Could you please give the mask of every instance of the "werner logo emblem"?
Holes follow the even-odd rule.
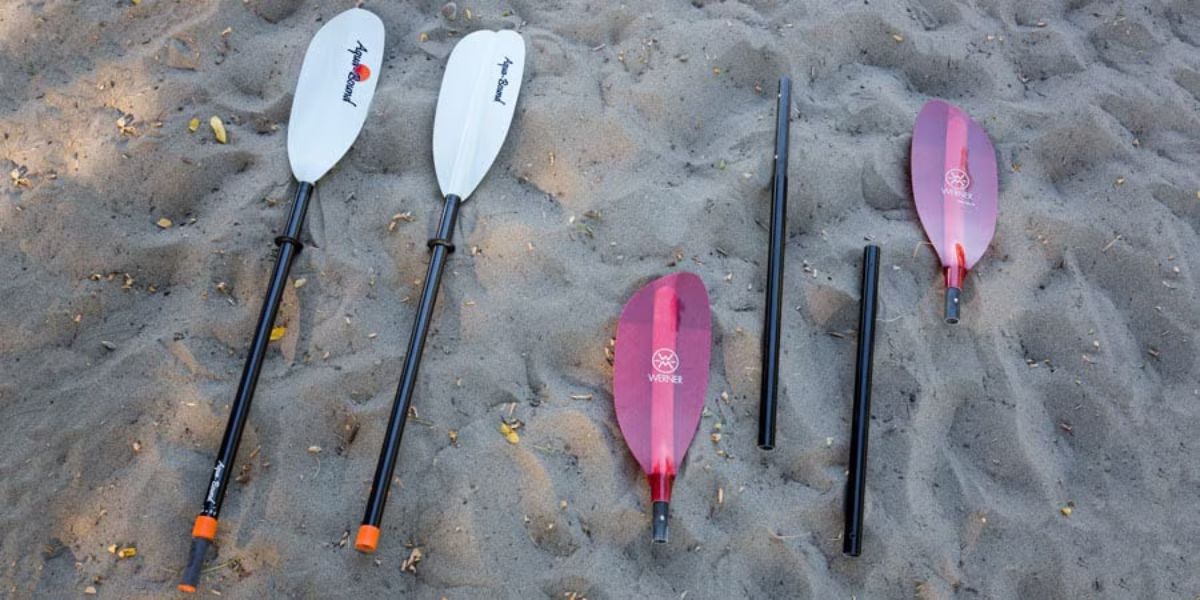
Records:
[[[669,348],[662,348],[655,351],[651,357],[651,365],[656,373],[648,374],[648,380],[652,383],[666,383],[679,384],[683,381],[682,376],[674,374],[680,366],[680,361],[676,352]]]
[[[503,62],[498,64],[500,67],[500,75],[493,100],[499,104],[506,105],[502,98],[505,87],[509,84],[507,77],[508,69],[513,63],[510,59],[506,57]]]
[[[354,87],[356,83],[368,80],[371,74],[370,68],[361,62],[362,57],[367,51],[366,47],[359,41],[356,48],[346,50],[353,55],[351,63],[351,67],[347,77],[342,100],[351,105],[357,107],[357,104],[353,100]]]
[[[959,203],[969,206],[974,206],[973,199],[973,193],[966,191],[971,183],[971,178],[967,172],[958,168],[952,168],[947,170],[944,176],[944,186],[942,190],[944,195],[955,197]]]
[[[676,353],[672,350],[668,348],[663,348],[656,351],[652,357],[652,365],[655,370],[660,373],[669,374],[673,373],[679,368],[679,359]]]
[[[950,188],[958,190],[965,190],[970,184],[970,177],[964,170],[953,168],[946,172],[944,179],[946,183]]]

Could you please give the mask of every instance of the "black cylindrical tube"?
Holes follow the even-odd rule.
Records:
[[[667,543],[669,538],[668,535],[669,513],[669,502],[663,501],[654,501],[652,507],[652,539],[654,543]]]
[[[426,337],[429,329],[441,280],[449,253],[455,249],[451,241],[461,200],[458,196],[450,195],[445,198],[445,204],[435,237],[428,242],[432,252],[404,361],[401,376],[378,461],[362,524],[376,528],[380,525],[406,421],[414,390]]]
[[[193,539],[193,543],[189,555],[189,559],[181,578],[181,582],[178,588],[182,591],[191,593],[196,591],[202,570],[203,563],[208,549],[211,544],[210,540],[198,537]]]
[[[862,542],[870,411],[870,403],[877,303],[880,250],[877,246],[869,245],[864,250],[854,394],[848,469],[849,473],[846,490],[843,552],[850,556],[860,556]]]
[[[307,209],[313,190],[313,184],[301,182],[298,187],[296,197],[292,205],[285,233],[279,237],[279,251],[254,333],[241,378],[239,382],[225,432],[221,442],[201,513],[217,519],[221,507],[229,478],[242,435],[270,339],[270,332],[285,290],[292,261],[300,250],[299,239]]]
[[[961,294],[961,288],[950,287],[946,289],[945,298],[945,304],[944,319],[947,324],[957,324],[960,319],[960,314],[959,310]]]
[[[790,78],[783,77],[779,80],[774,161],[772,184],[772,201],[769,228],[769,242],[764,324],[762,339],[762,372],[758,442],[759,447],[765,450],[773,449],[775,443],[777,403],[779,382],[779,368],[786,225],[790,112]]]
[[[184,591],[195,591],[206,552],[216,531],[216,520],[219,515],[254,394],[270,340],[270,333],[285,290],[290,269],[294,258],[303,248],[300,238],[307,210],[314,188],[312,183],[300,182],[292,205],[284,232],[275,239],[279,250],[243,370],[204,499],[200,516],[196,520],[211,523],[211,530],[206,537],[194,535],[188,563],[179,588]]]

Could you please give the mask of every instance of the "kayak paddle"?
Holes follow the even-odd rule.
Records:
[[[523,73],[525,50],[523,38],[514,31],[478,31],[463,38],[453,49],[447,63],[436,108],[433,137],[434,164],[440,188],[444,196],[444,206],[435,237],[428,241],[431,255],[403,365],[402,372],[362,522],[356,536],[355,549],[365,553],[374,552],[377,547],[383,513],[409,408],[411,404],[422,354],[447,258],[454,250],[452,239],[458,211],[488,171],[503,145],[512,120]]]
[[[384,48],[384,27],[379,18],[366,10],[350,9],[333,18],[318,31],[307,49],[298,81],[288,126],[288,155],[292,171],[298,185],[284,233],[275,239],[279,251],[214,467],[200,514],[195,520],[190,556],[178,590],[195,592],[205,555],[216,534],[218,518],[265,355],[275,317],[285,289],[292,262],[302,249],[301,231],[315,183],[348,151],[363,126],[375,89]]]
[[[961,289],[967,273],[984,254],[995,231],[998,192],[997,163],[993,147],[985,131],[960,109],[944,101],[935,99],[927,102],[920,112],[915,123],[911,147],[911,177],[917,211],[926,233],[936,250],[944,268],[947,289],[945,299],[945,321],[952,324],[958,323]]]
[[[856,557],[861,554],[862,536],[864,525],[864,509],[873,363],[880,255],[880,247],[868,244],[864,249],[856,362],[847,486],[844,501],[844,536],[843,551],[847,556]]]
[[[778,389],[785,245],[786,241],[787,173],[790,115],[790,78],[784,77],[779,79],[774,150],[774,167],[772,179],[772,201],[769,231],[768,277],[765,295],[766,299],[762,345],[762,376],[758,441],[759,447],[765,451],[775,447],[776,420]]]
[[[625,305],[618,326],[614,353],[613,394],[616,416],[627,445],[647,476],[653,504],[652,538],[655,543],[667,543],[669,505],[673,480],[697,430],[703,409],[707,389],[711,347],[711,315],[707,292],[702,280],[695,274],[684,272],[661,277],[641,288]]]

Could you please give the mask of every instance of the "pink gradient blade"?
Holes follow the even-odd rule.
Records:
[[[711,314],[706,290],[700,278],[692,273],[677,273],[654,280],[639,290],[625,305],[618,327],[614,357],[614,378],[613,391],[616,416],[627,444],[650,481],[652,502],[669,503],[671,483],[697,430],[706,397],[711,348]]]
[[[911,151],[911,172],[914,197],[920,220],[945,269],[947,289],[947,321],[956,322],[958,296],[967,272],[984,254],[994,234],[997,217],[998,181],[995,151],[985,131],[960,109],[944,101],[935,99],[926,103],[918,115],[914,128]],[[953,308],[950,293],[953,292]]]

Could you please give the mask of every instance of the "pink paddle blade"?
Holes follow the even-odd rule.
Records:
[[[984,254],[994,234],[997,217],[998,180],[995,152],[986,132],[963,111],[947,102],[935,99],[927,102],[919,113],[914,128],[911,149],[911,171],[913,192],[918,213],[926,233],[936,250],[944,268],[947,289],[944,319],[949,323],[957,323],[959,318],[959,299],[966,274]]]
[[[614,379],[613,390],[616,415],[626,443],[648,477],[654,509],[653,524],[654,542],[667,542],[667,518],[673,480],[699,425],[706,395],[711,349],[711,315],[706,287],[698,276],[684,272],[661,277],[641,288],[625,305],[618,326],[614,356]]]

